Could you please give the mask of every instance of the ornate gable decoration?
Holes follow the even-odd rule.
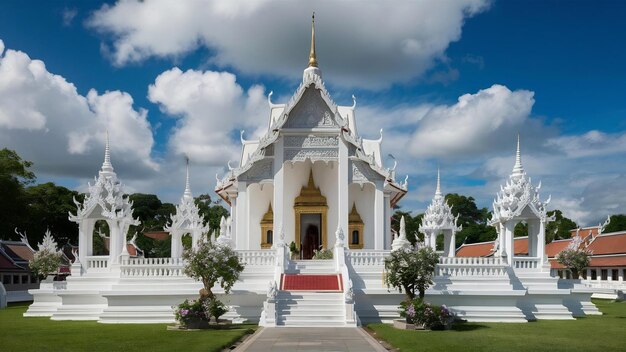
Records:
[[[452,207],[447,204],[442,194],[440,186],[440,176],[438,170],[437,183],[437,187],[434,198],[424,214],[419,230],[422,233],[426,234],[427,232],[443,230],[451,230],[455,232],[463,230],[461,226],[457,226],[458,216],[456,218],[452,213]]]
[[[283,128],[330,128],[338,126],[334,115],[329,108],[325,101],[321,98],[319,90],[318,90],[313,87],[308,87],[305,90],[300,99],[289,113]]]
[[[82,204],[74,199],[77,209],[76,215],[69,213],[69,220],[75,222],[79,222],[84,219],[89,218],[102,218],[110,220],[122,221],[129,225],[139,225],[139,221],[133,218],[132,203],[125,194],[123,185],[119,181],[111,163],[110,156],[109,141],[107,132],[105,148],[105,158],[98,176],[93,185],[88,183],[89,191]],[[93,214],[98,207],[100,208],[100,214]]]
[[[189,174],[189,169],[187,164],[186,188],[181,199],[180,204],[176,205],[176,213],[171,215],[171,222],[163,228],[167,232],[172,232],[176,231],[189,232],[195,230],[199,230],[203,233],[208,232],[208,228],[204,222],[204,218],[199,214],[199,209],[195,203],[190,189]]]
[[[539,192],[541,187],[541,183],[536,187],[532,186],[531,178],[527,176],[521,163],[520,145],[518,135],[516,159],[513,171],[505,185],[501,187],[493,203],[493,208],[492,217],[488,224],[503,223],[521,215],[524,210],[528,207],[536,217],[543,221],[551,221],[552,219],[548,218],[546,214],[547,210],[546,208],[550,201],[551,196],[544,202],[540,201]]]

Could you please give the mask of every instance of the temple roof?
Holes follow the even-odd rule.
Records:
[[[438,169],[437,178],[437,184],[435,194],[423,217],[422,222],[419,228],[419,231],[425,234],[431,231],[445,230],[460,231],[461,227],[457,226],[458,216],[456,218],[452,213],[452,207],[448,205],[441,191],[440,180],[440,174]]]
[[[522,165],[520,149],[520,140],[518,134],[517,143],[517,149],[515,163],[511,174],[505,185],[500,187],[500,191],[497,193],[496,198],[493,203],[493,208],[492,217],[489,223],[493,225],[497,223],[503,223],[517,217],[527,217],[531,215],[544,221],[551,221],[546,215],[546,207],[550,201],[550,197],[543,203],[539,197],[539,191],[541,187],[541,182],[537,187],[533,187],[531,180],[526,174]],[[530,213],[522,214],[525,209],[530,209]]]
[[[139,221],[133,218],[132,212],[132,203],[125,194],[123,186],[118,179],[111,162],[108,131],[106,135],[104,162],[93,186],[88,182],[88,191],[82,204],[74,199],[77,209],[76,215],[69,213],[69,221],[77,222],[87,218],[98,218],[123,221],[131,225],[139,225]]]
[[[164,227],[164,231],[171,232],[178,231],[187,232],[197,230],[204,232],[208,232],[208,227],[205,226],[204,219],[200,214],[199,209],[194,201],[190,186],[189,171],[189,162],[187,159],[185,189],[180,202],[176,207],[176,213],[171,215],[171,222]]]

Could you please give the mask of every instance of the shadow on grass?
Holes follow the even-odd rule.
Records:
[[[483,329],[489,329],[490,327],[488,326],[474,323],[470,323],[461,321],[461,322],[454,322],[450,330],[455,331],[463,332],[466,331],[473,331]]]

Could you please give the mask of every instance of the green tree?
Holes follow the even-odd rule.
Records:
[[[421,225],[422,219],[424,214],[418,214],[415,216],[411,216],[411,212],[407,212],[399,210],[396,210],[392,217],[391,224],[392,228],[398,233],[399,232],[400,220],[403,216],[405,217],[406,233],[407,238],[412,244],[416,244],[417,240],[423,241],[423,234],[419,233],[419,226]]]
[[[555,217],[555,221],[549,222],[546,226],[545,234],[546,238],[546,243],[549,243],[556,239],[567,239],[571,237],[571,230],[577,228],[578,226],[575,222],[568,218],[563,216],[562,210],[558,210],[549,211],[546,215]]]
[[[158,231],[163,229],[163,228],[170,219],[170,215],[175,212],[175,206],[170,203],[162,203],[160,199],[154,194],[148,194],[137,193],[129,195],[129,200],[133,202],[133,213],[134,217],[141,221],[141,228],[145,231]]]
[[[186,261],[184,271],[186,275],[202,282],[204,287],[204,291],[203,298],[210,299],[215,298],[212,289],[217,282],[228,295],[234,283],[239,279],[239,274],[243,271],[244,267],[235,251],[231,248],[227,246],[222,246],[211,241],[205,242],[200,242],[195,249],[185,250],[182,257]]]
[[[457,247],[464,243],[473,243],[493,240],[498,236],[494,228],[486,224],[489,218],[489,210],[486,208],[478,208],[473,197],[452,193],[445,196],[447,202],[452,208],[452,212],[454,216],[458,216],[458,224],[464,228],[456,234],[456,245]]]
[[[207,194],[202,194],[194,198],[194,203],[198,206],[200,214],[204,219],[208,225],[211,232],[219,229],[220,221],[222,216],[227,217],[230,215],[229,211],[220,204],[221,200],[216,201],[212,201],[211,197]]]
[[[417,250],[409,249],[402,249],[391,252],[390,256],[385,259],[385,272],[384,281],[388,288],[397,288],[400,292],[404,292],[407,297],[407,301],[415,299],[416,293],[423,299],[427,288],[433,283],[432,279],[434,275],[436,265],[439,260],[438,254],[429,247],[423,247]]]
[[[608,233],[621,231],[625,231],[626,229],[626,214],[619,214],[615,215],[611,215],[609,224],[605,227],[604,233]]]
[[[76,208],[73,199],[82,200],[84,196],[75,191],[56,185],[51,182],[31,186],[25,189],[25,193],[28,204],[28,216],[30,220],[24,227],[29,236],[29,240],[33,243],[39,243],[43,237],[46,229],[49,229],[58,242],[63,244],[69,242],[76,245],[78,241],[78,229],[77,225],[68,219],[68,212],[75,212]]]
[[[514,228],[514,237],[519,237],[528,236],[528,223],[518,222]]]
[[[35,176],[33,172],[28,169],[32,166],[32,162],[23,160],[15,151],[5,148],[0,150],[0,239],[16,239],[18,236],[13,232],[16,227],[20,228],[29,221],[26,197],[24,190],[25,186],[34,182]]]

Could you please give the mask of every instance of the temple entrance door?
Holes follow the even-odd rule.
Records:
[[[314,250],[318,250],[322,248],[322,239],[320,230],[322,225],[322,213],[306,213],[300,215],[300,237],[301,259],[312,259],[314,254]]]
[[[326,228],[327,224],[327,206],[326,199],[321,193],[318,187],[315,186],[312,173],[310,173],[307,186],[302,187],[300,195],[295,198],[294,202],[295,224],[295,243],[299,246],[301,259],[311,259],[313,256],[313,250],[327,248]]]

